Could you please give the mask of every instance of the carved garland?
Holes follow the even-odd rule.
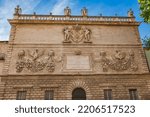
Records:
[[[134,52],[132,51],[129,52],[128,55],[124,52],[122,52],[119,50],[115,52],[117,53],[116,54],[111,56],[110,58],[106,57],[106,52],[102,52],[100,53],[101,59],[101,64],[104,72],[107,72],[109,68],[116,71],[124,71],[130,69],[132,71],[136,71],[138,70],[138,66],[135,64],[134,59]]]
[[[41,57],[44,55],[44,51],[40,51],[37,49],[35,49],[35,50],[31,52],[28,49],[28,56],[26,56],[26,52],[23,50],[21,50],[18,54],[18,59],[16,63],[16,72],[22,72],[24,68],[25,68],[30,71],[32,72],[36,72],[41,71],[45,69],[49,72],[54,72],[55,70],[55,64],[56,62],[60,62],[61,61],[57,61],[55,58],[55,54],[53,50],[50,50],[48,54],[49,55],[45,57]]]

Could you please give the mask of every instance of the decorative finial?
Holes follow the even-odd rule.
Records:
[[[131,8],[128,12],[128,17],[134,17],[134,13],[132,9]]]
[[[33,15],[36,15],[36,12],[33,12]]]
[[[71,14],[71,9],[67,6],[64,10],[64,15],[66,16],[70,16]]]
[[[50,12],[50,15],[52,15],[52,12]]]
[[[15,7],[15,11],[14,15],[18,15],[21,14],[22,10],[18,4],[16,8]]]
[[[88,15],[88,11],[85,6],[84,8],[83,6],[83,9],[81,9],[81,13],[83,17],[86,17]]]

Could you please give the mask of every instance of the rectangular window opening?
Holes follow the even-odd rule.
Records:
[[[104,99],[107,100],[112,100],[112,89],[104,89]]]
[[[16,99],[19,100],[26,100],[26,95],[27,91],[19,91],[18,90]]]
[[[54,91],[52,90],[46,90],[45,93],[45,100],[53,100],[54,98]]]
[[[130,99],[131,100],[138,100],[139,99],[137,89],[129,89]]]

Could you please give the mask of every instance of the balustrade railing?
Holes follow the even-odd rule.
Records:
[[[134,22],[135,20],[135,18],[133,17],[121,17],[117,16],[115,17],[99,16],[90,16],[86,17],[78,16],[71,16],[69,17],[61,16],[45,15],[17,15],[19,16],[15,16],[14,19],[23,20],[41,20],[56,21],[88,21],[97,22],[102,21],[106,21],[110,22],[108,21],[115,22]]]

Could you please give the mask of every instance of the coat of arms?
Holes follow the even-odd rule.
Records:
[[[79,43],[83,41],[86,43],[87,42],[88,43],[92,41],[90,39],[91,31],[85,27],[82,27],[78,25],[74,25],[76,26],[67,27],[63,30],[65,38],[64,43],[71,43],[72,42]]]

